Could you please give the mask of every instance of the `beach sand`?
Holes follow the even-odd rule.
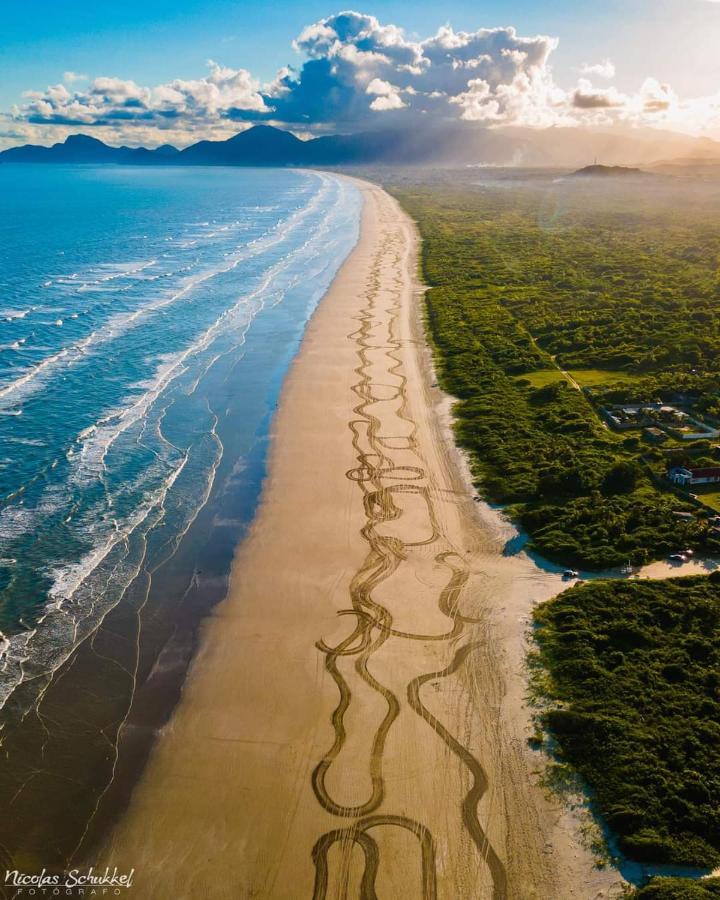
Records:
[[[430,357],[422,335],[414,226],[391,198],[376,186],[359,183],[365,198],[361,239],[311,320],[286,382],[274,424],[269,472],[256,520],[236,555],[228,598],[213,609],[176,712],[159,738],[129,806],[95,864],[135,868],[133,896],[143,898],[366,898],[387,897],[456,900],[614,897],[620,879],[613,870],[598,871],[578,835],[578,819],[539,785],[544,758],[528,747],[529,723],[524,662],[531,607],[562,589],[560,577],[540,570],[525,556],[503,557],[507,528],[498,514],[473,501],[447,426],[447,402],[434,386]]]

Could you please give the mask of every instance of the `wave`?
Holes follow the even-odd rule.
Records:
[[[5,344],[0,344],[0,351],[4,351],[11,350],[16,351],[21,349],[25,343],[27,339],[26,337],[21,338]]]
[[[209,426],[191,447],[179,448],[164,432],[165,415],[177,399],[192,396],[209,371],[229,352],[238,357],[252,323],[265,307],[280,303],[290,290],[309,280],[327,278],[347,250],[346,241],[332,243],[345,198],[345,184],[329,176],[321,176],[323,183],[311,202],[317,208],[333,186],[342,186],[331,197],[333,202],[300,245],[268,267],[252,290],[241,293],[212,323],[183,350],[159,357],[153,376],[130,387],[125,404],[107,411],[75,436],[67,454],[67,472],[59,494],[47,496],[35,507],[47,513],[54,499],[62,497],[62,520],[92,537],[94,544],[79,560],[49,571],[52,581],[45,610],[31,629],[0,640],[0,709],[17,686],[30,679],[41,685],[66,660],[74,648],[100,624],[140,572],[158,566],[158,558],[171,556],[210,495],[223,450],[217,431],[218,417],[208,406]],[[114,513],[116,499],[108,487],[98,505],[81,511],[68,505],[68,498],[82,496],[86,484],[106,479],[112,461],[117,497],[145,496],[132,509]],[[131,443],[154,453],[156,463],[130,483],[118,478],[114,461]],[[21,507],[7,507],[4,525],[30,529],[34,526],[32,511]],[[263,250],[257,242],[220,270],[225,272]],[[283,222],[285,227],[296,229],[309,215],[307,204]],[[327,286],[318,284],[309,296],[314,302]],[[264,239],[279,242],[285,238],[277,233]],[[162,535],[153,539],[153,556],[148,557],[151,535]],[[215,273],[204,273],[203,280],[211,279]],[[106,334],[100,334],[97,343],[107,340]],[[110,455],[122,437],[117,453]],[[145,489],[154,478],[154,488]]]
[[[0,705],[1,709],[18,686],[34,680],[42,683],[60,667],[82,640],[96,629],[110,610],[115,606],[130,583],[140,572],[145,556],[145,541],[147,533],[162,518],[162,501],[180,472],[172,472],[162,487],[101,545],[97,546],[78,562],[56,573],[45,609],[32,629],[6,638],[5,645],[0,651]],[[105,578],[86,599],[86,603],[72,601],[94,572],[120,548],[128,547],[128,553],[118,554]],[[134,555],[129,550],[131,539],[137,533]],[[110,598],[108,603],[98,606],[99,597]]]
[[[185,456],[180,463],[167,477],[164,483],[150,498],[122,523],[113,520],[114,530],[104,543],[96,547],[77,562],[56,570],[52,573],[53,583],[48,593],[50,600],[46,609],[45,616],[52,611],[60,609],[66,600],[71,599],[90,574],[94,572],[118,543],[126,540],[147,518],[150,512],[161,503],[181,473],[187,461]],[[45,617],[37,619],[40,625]]]
[[[23,319],[39,307],[32,306],[22,310],[8,310],[0,311],[0,317],[3,317],[6,322],[10,322]]]
[[[330,179],[326,176],[316,173],[323,183],[321,189],[306,206],[280,222],[272,229],[273,233],[250,242],[240,251],[236,253],[226,265],[214,268],[197,276],[189,278],[182,288],[168,297],[149,303],[131,312],[119,314],[108,321],[102,329],[97,329],[76,343],[61,349],[38,363],[24,374],[0,387],[0,409],[4,400],[32,384],[36,379],[61,362],[73,362],[83,357],[90,349],[112,340],[143,318],[175,303],[201,284],[219,275],[233,270],[241,263],[262,253],[285,240],[320,204],[325,198]]]
[[[119,279],[136,275],[157,263],[157,259],[152,259],[135,263],[108,263],[97,266],[95,270],[88,273],[84,276],[77,272],[67,275],[56,276],[54,280],[57,285],[71,284],[74,288],[80,280],[81,288],[93,285],[102,285]],[[44,286],[49,286],[54,282],[48,281]],[[101,274],[107,270],[111,270],[106,274]]]
[[[74,445],[67,450],[66,458],[74,463],[76,469],[72,480],[75,485],[101,476],[105,468],[105,458],[118,438],[146,416],[152,405],[173,381],[184,374],[186,361],[204,351],[226,328],[242,326],[242,332],[236,336],[237,346],[241,346],[245,338],[245,332],[253,318],[267,302],[279,302],[281,296],[275,297],[269,289],[277,275],[292,265],[303,249],[314,240],[321,244],[328,229],[328,216],[322,226],[309,236],[303,245],[268,269],[259,285],[253,291],[241,296],[234,305],[224,311],[198,339],[184,350],[163,359],[153,378],[133,386],[133,402],[104,415],[78,435]],[[190,393],[194,391],[205,372],[201,371],[196,377]],[[263,298],[259,306],[252,308],[252,302],[259,297]],[[294,283],[299,282],[306,273],[296,275]],[[237,321],[239,315],[243,316],[243,322]],[[209,365],[217,361],[217,354]],[[138,389],[143,391],[137,398]]]

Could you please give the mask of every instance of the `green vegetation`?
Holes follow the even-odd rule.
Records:
[[[559,759],[572,765],[590,785],[597,808],[618,838],[621,851],[635,860],[712,867],[720,865],[720,575],[662,581],[598,581],[578,586],[543,604],[536,611],[538,654],[534,661],[536,687],[551,703],[542,716],[543,723],[556,740]],[[663,893],[646,893],[639,896],[655,897],[676,896]]]
[[[701,503],[671,487],[665,475],[672,465],[717,466],[720,458],[710,440],[682,441],[683,413],[714,427],[720,419],[720,187],[627,182],[620,187],[579,179],[557,182],[547,176],[471,172],[396,176],[391,189],[417,222],[423,239],[422,270],[427,285],[426,316],[442,386],[455,397],[457,441],[469,451],[478,485],[486,498],[505,505],[527,530],[534,548],[556,561],[597,569],[647,561],[688,546],[718,555],[720,544],[702,502],[718,508],[717,485],[699,491]],[[533,742],[543,744],[549,732],[557,763],[549,770],[562,780],[574,771],[589,788],[594,805],[628,857],[639,861],[703,867],[720,866],[720,574],[664,581],[598,581],[579,585],[537,608],[537,650],[531,657],[534,697],[543,698]],[[656,879],[631,895],[638,898],[701,898],[720,895],[720,880]],[[603,409],[656,404],[651,413],[620,412],[616,432],[606,425]]]
[[[572,369],[569,373],[574,380],[582,387],[598,388],[610,385],[617,386],[622,386],[622,394],[628,393],[625,386],[637,384],[639,377],[629,372],[619,372],[610,370],[592,369]]]
[[[556,184],[549,176],[455,173],[448,175],[402,175],[391,187],[421,230],[427,321],[442,386],[455,397],[457,441],[469,451],[479,489],[488,499],[505,505],[528,532],[535,550],[559,562],[599,569],[630,561],[638,564],[688,546],[718,555],[720,546],[704,507],[670,486],[665,473],[673,465],[717,466],[720,458],[710,440],[682,441],[679,429],[686,421],[666,405],[714,426],[720,419],[720,188],[624,182],[621,189],[577,179]],[[559,779],[574,771],[589,788],[594,805],[628,857],[639,861],[705,867],[720,866],[720,575],[663,581],[598,581],[579,585],[540,606],[536,613],[538,649],[531,657],[534,697],[543,698],[534,743],[551,734]],[[655,879],[632,895],[639,898],[701,898],[720,894],[718,880]],[[616,431],[606,426],[603,409],[656,403],[651,413],[620,412]],[[697,490],[708,505],[716,505],[720,489]],[[649,425],[660,427],[660,434],[642,431]]]
[[[544,387],[548,385],[567,380],[563,374],[555,367],[550,369],[541,369],[536,371],[524,373],[516,378],[516,382],[524,381],[534,388]]]
[[[696,509],[689,501],[663,485],[669,458],[634,432],[613,432],[604,425],[598,408],[605,403],[655,400],[684,403],[697,417],[720,415],[720,380],[716,366],[720,344],[719,197],[702,196],[679,212],[678,197],[625,183],[621,194],[610,185],[552,184],[548,178],[514,183],[510,179],[478,182],[461,175],[452,183],[395,185],[394,192],[418,223],[423,239],[422,267],[427,285],[427,318],[443,387],[458,398],[456,411],[458,441],[470,451],[480,489],[488,499],[511,507],[540,553],[559,562],[594,569],[642,563],[686,547],[720,553],[720,543],[702,513],[687,522],[675,514]],[[587,391],[577,390],[559,369],[567,370]]]
[[[632,893],[633,900],[709,900],[720,897],[720,878],[710,878],[697,881],[691,881],[686,879],[661,877],[653,879],[648,885],[637,890]]]
[[[699,496],[703,503],[720,513],[720,491],[712,488],[694,487],[695,493]]]

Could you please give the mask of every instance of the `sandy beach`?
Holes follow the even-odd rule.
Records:
[[[209,618],[178,708],[161,735],[124,817],[95,863],[135,869],[136,898],[417,898],[452,900],[611,897],[618,891],[617,872],[597,869],[579,837],[579,821],[540,785],[543,757],[530,749],[524,660],[531,607],[562,589],[560,576],[540,570],[527,556],[503,557],[507,528],[500,516],[473,500],[447,427],[447,401],[433,385],[432,362],[422,334],[415,228],[393,199],[377,187],[365,184],[362,236],[308,326],[303,344],[287,378],[274,424],[269,472],[256,520],[236,555],[229,594]]]

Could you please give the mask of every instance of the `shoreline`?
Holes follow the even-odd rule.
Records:
[[[159,529],[152,529],[122,597],[102,611],[102,621],[69,651],[66,661],[45,676],[28,666],[29,676],[3,708],[1,728],[4,758],[0,794],[9,811],[0,839],[9,858],[33,871],[63,871],[78,860],[90,858],[124,810],[155,742],[173,712],[198,645],[198,630],[214,605],[225,597],[232,559],[257,507],[264,478],[269,428],[287,370],[300,346],[307,321],[350,249],[357,243],[360,197],[333,176],[319,178],[292,174],[291,183],[318,182],[309,196],[322,194],[321,182],[328,182],[328,208],[334,227],[317,248],[321,252],[299,271],[280,303],[271,303],[235,330],[232,351],[216,357],[192,386],[193,401],[201,414],[218,412],[214,424],[197,417],[196,443],[189,453],[188,482],[178,485],[180,494],[168,504],[169,514]],[[191,484],[198,497],[189,517],[182,517],[182,500]],[[297,241],[292,240],[279,255],[291,273]],[[212,468],[203,464],[213,453]]]
[[[545,793],[537,777],[543,765],[527,745],[530,711],[525,703],[525,650],[531,607],[562,588],[526,556],[502,557],[501,514],[481,517],[464,480],[458,452],[441,411],[448,398],[433,383],[430,348],[424,340],[416,274],[417,234],[407,215],[379,187],[356,181],[365,197],[361,238],[315,311],[287,376],[273,425],[266,483],[254,521],[234,558],[229,592],[202,626],[200,645],[174,715],[160,735],[129,807],[102,853],[102,862],[136,870],[138,897],[332,896],[364,877],[359,847],[373,857],[380,893],[433,886],[432,897],[609,897],[620,882],[613,870],[596,871],[590,853],[578,842],[578,819]]]

